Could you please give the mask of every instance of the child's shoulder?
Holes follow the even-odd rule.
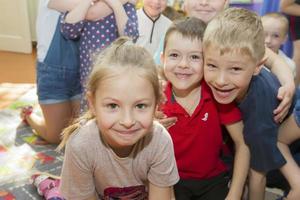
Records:
[[[173,141],[172,140],[170,134],[168,132],[159,122],[155,121],[154,120],[152,132],[147,135],[146,134],[145,140],[155,145],[159,145],[166,144]]]
[[[100,139],[98,128],[95,120],[94,119],[89,121],[88,121],[82,125],[72,133],[68,140],[68,144],[76,147],[76,148],[80,147],[87,148],[94,146],[94,142],[95,143],[101,140]]]

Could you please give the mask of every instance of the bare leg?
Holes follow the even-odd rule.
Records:
[[[283,155],[287,162],[284,166],[280,168],[280,170],[290,185],[291,189],[287,197],[288,200],[299,200],[300,198],[300,169],[299,167],[293,158],[289,149],[288,146],[290,144],[294,141],[300,138],[300,129],[297,125],[296,123],[293,115],[292,114],[289,118],[284,121],[280,127],[279,131],[278,140],[278,147]]]
[[[249,176],[249,200],[264,200],[265,193],[266,179],[266,174],[261,172],[256,171],[252,169],[250,169]]]
[[[297,40],[293,42],[294,51],[293,54],[293,59],[296,64],[296,85],[297,87],[300,83],[300,40]]]
[[[68,124],[78,112],[79,110],[79,101],[75,101],[71,102],[70,101],[66,102],[56,104],[42,105],[41,104],[41,108],[43,113],[43,117],[38,116],[34,114],[32,114],[26,117],[26,119],[28,123],[37,133],[37,134],[48,142],[58,144],[60,141],[61,133],[62,131]]]

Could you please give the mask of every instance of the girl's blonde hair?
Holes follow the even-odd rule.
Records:
[[[158,77],[157,68],[153,59],[150,53],[144,48],[140,46],[133,44],[129,38],[124,37],[120,37],[101,53],[95,57],[95,60],[93,65],[93,69],[88,79],[87,84],[87,89],[90,94],[95,98],[95,93],[101,82],[103,80],[108,76],[113,75],[120,72],[124,73],[138,73],[142,76],[152,84],[156,101],[156,105],[160,103],[162,98],[162,94]],[[63,130],[62,135],[62,140],[58,147],[59,150],[65,146],[67,140],[71,134],[83,124],[96,117],[89,111],[88,111],[80,117],[74,120],[74,122],[68,127]]]

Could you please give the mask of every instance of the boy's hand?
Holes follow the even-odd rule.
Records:
[[[176,117],[171,117],[167,118],[167,116],[161,111],[156,111],[155,113],[155,117],[157,120],[158,121],[167,129],[174,125],[176,123],[177,119]]]
[[[293,98],[295,90],[295,85],[293,84],[291,85],[284,85],[279,88],[277,98],[281,101],[279,105],[273,112],[275,116],[274,117],[275,122],[280,123],[281,123],[286,116],[292,103]]]

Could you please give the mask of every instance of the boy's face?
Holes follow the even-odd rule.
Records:
[[[163,64],[164,70],[164,74],[168,81],[172,82],[173,89],[176,95],[184,95],[188,94],[196,88],[200,86],[200,82],[203,77],[203,64],[202,43],[200,40],[196,39],[193,40],[187,37],[183,37],[180,33],[176,32],[172,32],[167,41],[165,50],[161,58]]]
[[[263,25],[264,29],[265,37],[265,45],[269,48],[276,53],[278,53],[278,51],[282,44],[285,42],[286,38],[286,33],[285,33],[283,24],[280,21],[273,18],[267,17],[263,17],[262,20]]]
[[[167,5],[167,0],[145,0],[143,1],[144,7],[144,9],[147,14],[148,15],[152,18],[154,19],[160,15],[166,7]]]
[[[255,62],[250,56],[243,54],[237,51],[233,51],[227,52],[221,55],[219,49],[216,45],[212,45],[205,49],[204,64],[204,77],[207,83],[210,87],[215,98],[219,103],[224,104],[228,104],[234,101],[240,102],[246,96],[247,92],[252,76],[258,74],[260,70],[260,65]]]
[[[228,0],[185,0],[184,5],[184,9],[188,16],[191,17],[195,17],[200,19],[206,23],[207,23],[213,19],[216,15],[224,9],[226,4],[227,4]]]

